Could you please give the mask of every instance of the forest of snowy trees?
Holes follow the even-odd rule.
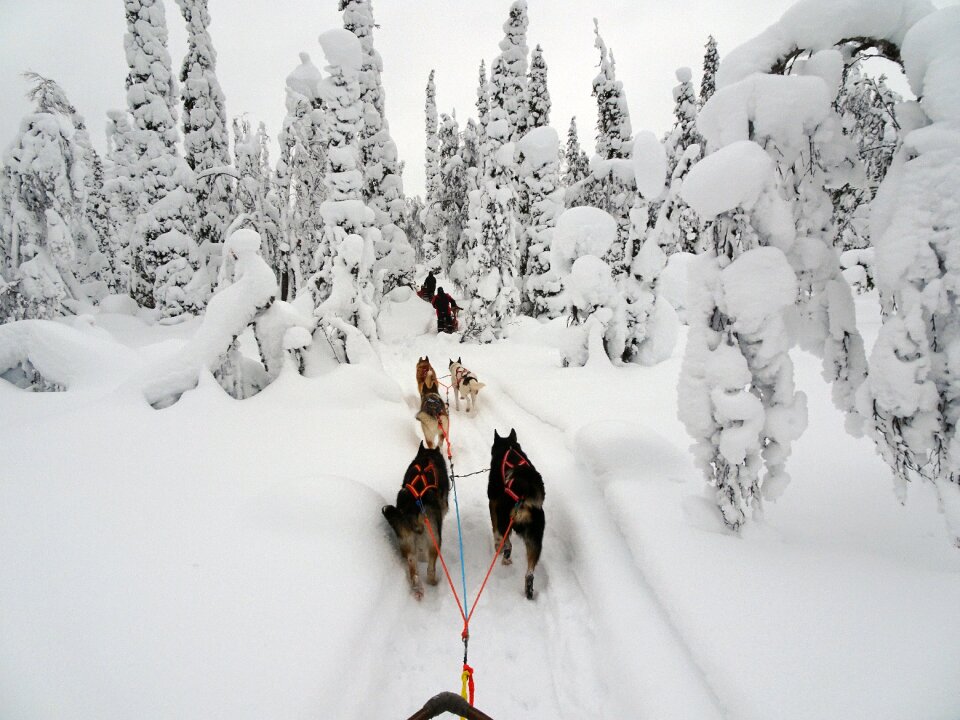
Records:
[[[729,527],[736,529],[786,488],[791,445],[807,427],[806,396],[795,388],[790,350],[814,352],[851,433],[872,437],[901,490],[912,480],[932,481],[953,518],[960,519],[960,309],[960,205],[960,7],[937,9],[926,0],[858,1],[837,6],[801,0],[764,33],[723,56],[714,37],[706,37],[699,88],[689,67],[678,68],[673,81],[674,123],[661,134],[634,128],[613,51],[594,22],[594,77],[595,118],[551,118],[549,55],[536,41],[528,0],[510,3],[492,63],[479,62],[474,118],[436,107],[436,85],[463,81],[438,68],[425,79],[425,196],[405,196],[400,152],[390,133],[375,30],[372,0],[338,0],[344,26],[320,34],[321,63],[302,52],[286,80],[286,111],[273,160],[266,127],[227,114],[206,0],[176,0],[188,33],[188,51],[178,72],[169,54],[163,0],[124,0],[127,107],[109,112],[106,154],[95,151],[84,119],[54,79],[27,74],[33,109],[3,153],[0,180],[0,318],[4,324],[55,319],[126,298],[164,324],[204,313],[217,347],[204,352],[226,390],[244,398],[271,382],[288,353],[303,370],[311,345],[343,362],[362,358],[378,337],[377,315],[396,289],[412,286],[429,269],[439,273],[462,304],[461,342],[495,343],[522,316],[563,327],[562,362],[576,367],[602,354],[610,363],[652,365],[670,356],[680,323],[690,326],[678,392],[681,418],[694,441],[694,453]],[[884,325],[869,357],[855,320],[854,292],[877,291]],[[879,55],[903,69],[914,99],[903,99],[869,65]],[[683,268],[689,290],[683,306],[666,298],[666,269]],[[237,335],[253,325],[262,361],[253,363],[237,349]],[[159,386],[149,400],[159,407],[190,378]],[[596,147],[583,148],[578,124],[595,127]],[[233,311],[217,295],[237,297]]]

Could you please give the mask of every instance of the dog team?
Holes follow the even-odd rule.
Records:
[[[416,381],[420,397],[420,409],[415,417],[420,422],[424,438],[414,459],[406,470],[395,504],[384,506],[381,511],[397,536],[401,554],[406,563],[408,579],[415,598],[420,601],[424,592],[419,572],[419,562],[427,561],[427,583],[437,585],[436,563],[442,544],[442,523],[447,510],[451,484],[441,447],[448,440],[449,420],[448,407],[439,393],[440,383],[428,357],[419,358],[416,368]],[[516,431],[511,429],[510,435],[502,438],[495,429],[491,455],[487,492],[494,543],[498,549],[502,545],[502,564],[512,564],[510,532],[514,532],[525,541],[527,564],[524,585],[525,596],[531,600],[534,595],[534,570],[540,558],[545,525],[543,506],[545,492],[542,478],[518,443]],[[466,369],[459,358],[449,362],[449,372],[457,410],[462,399],[466,404],[466,412],[475,414],[477,394],[484,386],[473,373]]]

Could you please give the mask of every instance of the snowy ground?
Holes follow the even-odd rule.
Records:
[[[952,546],[931,492],[916,484],[905,507],[896,503],[888,474],[868,441],[847,437],[813,357],[797,352],[798,387],[810,396],[810,425],[787,465],[794,478],[781,500],[739,537],[725,533],[687,450],[689,440],[677,419],[675,390],[683,348],[657,367],[561,369],[558,355],[525,326],[510,341],[483,347],[458,345],[448,336],[424,335],[380,346],[383,371],[347,365],[316,379],[287,373],[254,399],[233,401],[209,378],[171,407],[157,412],[109,378],[66,393],[27,394],[0,381],[0,719],[405,718],[439,690],[459,690],[461,620],[448,586],[440,584],[415,603],[380,506],[393,499],[418,443],[414,365],[426,353],[440,372],[457,355],[486,383],[474,417],[452,411],[452,450],[457,473],[486,469],[494,430],[517,429],[520,442],[546,479],[547,531],[534,602],[524,600],[522,566],[496,567],[471,624],[470,663],[476,669],[477,706],[495,718],[885,719],[956,720],[960,715],[960,552]],[[493,552],[483,474],[458,482],[469,601],[473,599]],[[123,315],[99,315],[85,333],[107,332],[144,358],[167,352],[190,335],[193,326],[151,327]],[[460,588],[453,507],[444,525],[445,557]],[[869,298],[861,299],[865,332],[874,337]]]

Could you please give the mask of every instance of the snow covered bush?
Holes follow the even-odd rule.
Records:
[[[571,335],[564,359],[565,364],[581,366],[586,363],[594,349],[590,338],[602,340],[600,346],[610,361],[619,362],[623,354],[626,338],[624,303],[610,267],[602,259],[617,240],[617,222],[607,213],[594,207],[579,207],[566,210],[557,219],[551,251],[551,269],[562,279],[563,289],[562,299],[565,305]]]

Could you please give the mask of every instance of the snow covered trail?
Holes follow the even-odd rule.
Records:
[[[451,441],[455,470],[461,475],[487,468],[494,429],[505,435],[514,427],[522,446],[545,477],[547,525],[543,556],[536,572],[536,601],[527,603],[522,594],[523,565],[520,559],[511,566],[497,564],[471,623],[470,663],[476,669],[477,706],[494,717],[611,717],[720,718],[719,703],[646,582],[603,499],[577,461],[565,430],[519,405],[509,391],[510,377],[534,384],[538,378],[501,346],[461,346],[450,337],[438,336],[380,348],[385,369],[404,390],[412,419],[418,405],[413,370],[418,358],[427,354],[441,378],[450,357],[458,357],[487,384],[478,397],[476,416],[454,410],[451,396]],[[380,686],[377,709],[395,709],[398,698],[423,698],[458,685],[461,620],[445,580],[418,605],[411,600],[398,560],[397,583],[403,607],[382,657],[391,659],[370,674],[396,682],[396,692]],[[463,528],[469,603],[473,599],[494,552],[486,498],[486,473],[460,479],[458,489]],[[453,502],[444,526],[444,553],[458,593],[462,593]],[[515,557],[523,559],[522,541],[515,538]],[[549,395],[548,385],[538,390]]]

